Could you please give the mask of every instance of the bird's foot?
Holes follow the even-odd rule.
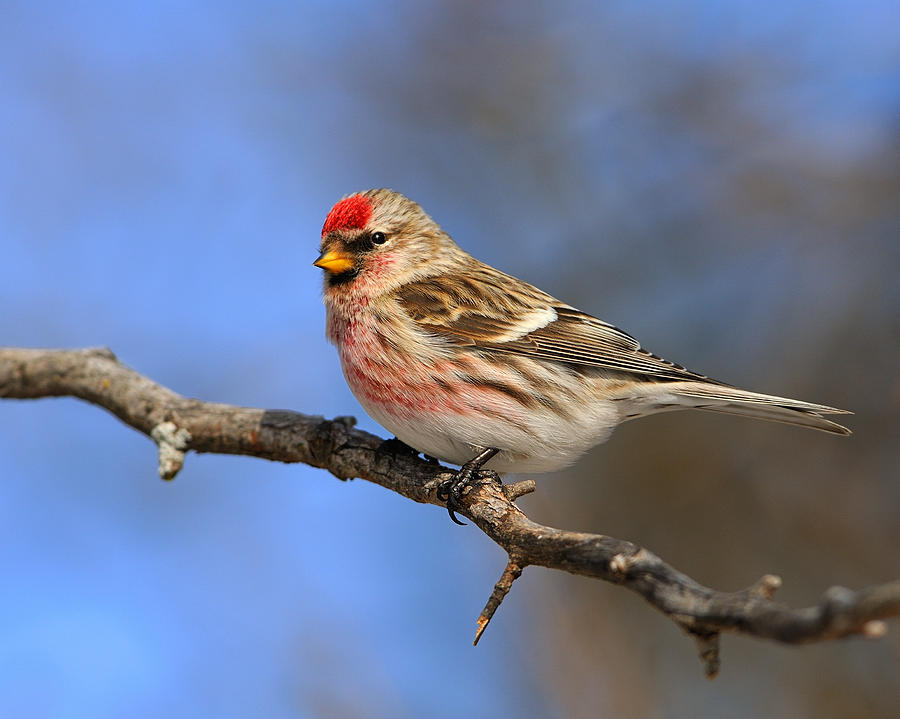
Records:
[[[466,488],[475,477],[487,476],[493,478],[499,478],[496,472],[489,470],[481,470],[482,466],[500,451],[495,448],[487,448],[471,460],[462,465],[459,471],[452,477],[440,483],[437,492],[438,499],[446,503],[449,515],[452,521],[460,525],[466,525],[456,517],[456,512],[461,510],[461,499]]]

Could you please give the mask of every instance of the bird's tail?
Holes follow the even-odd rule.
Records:
[[[658,385],[660,392],[675,398],[678,406],[665,408],[693,408],[707,411],[746,416],[801,426],[841,435],[851,435],[851,430],[821,415],[852,414],[852,412],[828,406],[787,398],[757,393],[723,385],[700,382],[674,382]]]

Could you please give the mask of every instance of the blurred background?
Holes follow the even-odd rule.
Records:
[[[44,347],[110,346],[124,362],[180,393],[207,400],[328,415],[355,414],[364,428],[382,434],[345,387],[334,350],[324,340],[319,271],[312,267],[325,214],[341,195],[370,187],[389,186],[421,202],[465,250],[631,332],[658,354],[733,384],[853,409],[851,439],[719,415],[668,414],[628,424],[569,471],[545,478],[521,506],[541,523],[623,537],[646,546],[705,584],[728,591],[742,588],[769,571],[784,576],[780,599],[796,607],[815,602],[832,583],[856,588],[900,577],[900,50],[897,2],[380,2],[157,2],[4,2],[0,12],[0,345]],[[7,717],[683,717],[889,717],[900,707],[900,626],[881,642],[850,641],[791,648],[726,635],[721,677],[705,681],[692,643],[638,597],[618,587],[537,568],[527,569],[476,650],[471,647],[475,619],[505,563],[503,553],[475,529],[455,527],[440,508],[419,506],[366,482],[341,483],[323,471],[244,458],[191,455],[174,483],[159,481],[153,443],[93,406],[64,399],[0,403],[0,715]]]

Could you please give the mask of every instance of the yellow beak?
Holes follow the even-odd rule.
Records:
[[[321,268],[331,273],[340,274],[354,268],[355,264],[353,258],[348,254],[333,250],[329,250],[319,256],[313,265]]]

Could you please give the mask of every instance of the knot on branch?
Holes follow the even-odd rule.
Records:
[[[184,465],[185,453],[192,438],[189,431],[183,428],[179,428],[174,422],[166,421],[154,426],[151,430],[151,437],[156,443],[158,447],[158,471],[161,478],[168,481],[173,479]]]
[[[620,552],[614,555],[609,561],[608,566],[608,570],[611,576],[611,580],[621,584],[626,580],[631,569],[636,566],[657,558],[644,548],[640,548],[630,554]]]

